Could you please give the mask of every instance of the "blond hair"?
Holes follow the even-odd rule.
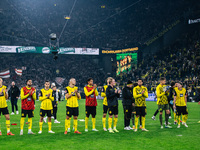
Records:
[[[71,78],[69,81],[69,86],[72,81],[73,80],[75,80],[75,78]]]

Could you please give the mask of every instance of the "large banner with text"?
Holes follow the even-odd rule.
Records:
[[[49,47],[43,47],[27,46],[0,46],[0,53],[40,53],[47,54],[51,53],[51,51]],[[58,50],[58,54],[71,54],[88,55],[99,55],[99,48],[70,48],[60,47]]]

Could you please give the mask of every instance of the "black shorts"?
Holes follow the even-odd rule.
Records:
[[[51,117],[53,113],[53,110],[46,110],[40,109],[40,116],[42,117],[46,116],[44,115],[47,114],[47,117]]]
[[[177,109],[176,114],[176,115],[180,116],[181,114],[184,115],[188,114],[188,110],[186,106],[176,106],[176,111]]]
[[[108,110],[108,106],[104,105],[103,106],[103,114],[107,114]]]
[[[135,106],[132,106],[132,113],[135,114],[136,114],[136,111]]]
[[[145,106],[141,107],[135,107],[137,117],[138,115],[141,116],[145,116],[147,113],[146,107]]]
[[[66,106],[66,115],[70,117],[73,115],[74,116],[78,116],[79,115],[79,111],[78,107],[70,107]]]
[[[0,108],[0,117],[2,112],[3,115],[9,114],[8,108],[6,107],[4,108]]]
[[[86,116],[89,116],[91,113],[92,116],[96,116],[96,106],[86,106]]]
[[[132,118],[131,117],[132,111],[132,106],[130,105],[123,105],[124,113],[124,117],[128,119]]]
[[[108,111],[109,115],[118,115],[118,106],[112,106],[108,108]]]
[[[22,109],[21,116],[22,117],[26,117],[27,114],[29,119],[30,118],[34,117],[34,110],[26,110]]]

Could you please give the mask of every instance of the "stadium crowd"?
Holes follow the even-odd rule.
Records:
[[[23,87],[27,78],[28,79],[29,78],[33,80],[33,85],[37,88],[39,89],[43,87],[45,79],[46,80],[50,80],[48,81],[55,82],[55,77],[61,77],[65,79],[64,83],[59,87],[61,88],[66,87],[70,78],[73,77],[77,79],[77,83],[79,87],[83,87],[87,84],[86,81],[88,77],[88,76],[96,78],[95,79],[95,83],[99,85],[101,85],[104,83],[105,73],[103,69],[98,63],[98,59],[94,57],[88,56],[76,56],[72,55],[68,56],[59,56],[59,59],[55,60],[54,60],[52,55],[39,55],[17,54],[19,55],[11,54],[1,54],[0,57],[1,60],[3,65],[0,68],[0,70],[5,70],[6,68],[10,68],[11,78],[5,79],[4,82],[6,85],[10,85],[12,81],[16,81],[16,83],[19,87]],[[18,76],[15,72],[14,70],[15,68],[20,69],[23,67],[27,68],[22,72],[22,76]]]
[[[123,74],[117,77],[117,81],[120,82],[120,86],[124,84],[124,81],[131,80],[135,80],[140,77],[144,79],[146,86],[148,89],[148,91],[155,92],[155,89],[159,82],[159,78],[164,76],[167,80],[167,84],[170,85],[171,81],[181,81],[186,89],[189,90],[189,93],[198,93],[196,88],[200,86],[200,78],[199,74],[200,66],[200,47],[199,42],[200,32],[196,31],[189,34],[184,35],[179,39],[172,45],[160,51],[159,51],[155,54],[149,54],[143,58],[141,62],[138,64],[138,68],[137,69],[133,68],[131,71],[126,74]]]
[[[182,0],[174,1],[171,0],[166,2],[153,0],[147,1],[141,1],[132,6],[134,2],[126,1],[128,2],[117,1],[113,2],[103,1],[100,2],[92,0],[89,8],[87,2],[83,1],[78,1],[75,5],[74,9],[67,24],[67,27],[63,33],[60,42],[60,46],[67,46],[80,47],[84,46],[89,47],[112,48],[115,49],[127,47],[132,47],[136,45],[143,44],[153,36],[177,20],[182,18],[184,13],[185,16],[194,9],[195,5],[190,1],[182,3]],[[48,1],[48,3],[41,1],[37,3],[33,1],[24,0],[24,1],[13,2],[12,4],[7,1],[5,2],[2,1],[0,7],[0,13],[1,17],[0,24],[1,31],[0,38],[0,45],[25,45],[48,46],[48,38],[51,33],[56,33],[59,37],[66,20],[63,18],[68,15],[73,4],[73,1],[68,2],[64,1]],[[117,14],[111,17],[109,17],[114,14]]]

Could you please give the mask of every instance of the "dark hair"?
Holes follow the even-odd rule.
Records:
[[[90,77],[87,79],[87,83],[92,80],[94,79]]]
[[[183,86],[183,83],[181,82],[177,82],[180,84]]]
[[[166,78],[165,77],[161,77],[160,80],[161,81],[166,80]]]
[[[48,80],[46,80],[45,83],[47,82],[51,82]]]
[[[26,83],[30,80],[32,79],[28,79],[27,78]]]
[[[171,83],[171,87],[172,87],[176,84],[175,83],[173,80]]]
[[[139,78],[138,81],[141,80],[143,83],[143,79],[141,78]]]

